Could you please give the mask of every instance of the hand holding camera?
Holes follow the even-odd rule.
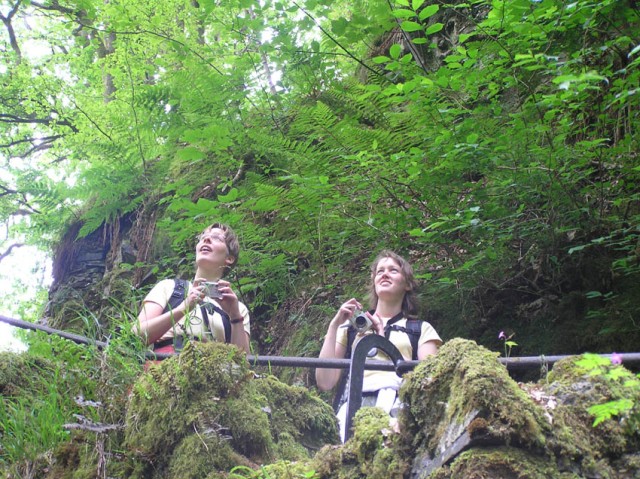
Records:
[[[361,310],[356,310],[353,315],[349,320],[350,324],[358,333],[363,334],[370,330],[373,326],[371,319],[367,316],[365,312]]]
[[[203,291],[205,295],[212,299],[218,300],[223,298],[222,294],[219,290],[217,282],[207,282],[202,283],[204,287]]]

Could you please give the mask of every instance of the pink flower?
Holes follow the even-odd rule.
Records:
[[[500,331],[499,336],[498,334],[498,339],[505,340],[507,339],[506,334],[505,335],[504,331]]]
[[[612,364],[617,365],[621,365],[623,361],[623,356],[620,354],[615,352],[611,354],[611,358],[610,359]]]

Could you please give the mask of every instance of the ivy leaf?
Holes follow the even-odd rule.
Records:
[[[422,25],[416,22],[412,21],[403,21],[401,24],[401,28],[406,32],[413,32],[418,31],[423,29]]]
[[[434,33],[436,33],[442,30],[444,26],[442,23],[434,23],[427,28],[425,32],[425,35],[430,35]]]
[[[407,9],[396,9],[394,10],[393,11],[393,16],[397,18],[410,18],[415,16],[415,12],[412,11]]]
[[[430,5],[424,8],[419,14],[418,18],[422,21],[432,16],[439,11],[439,5],[435,4],[434,5]]]
[[[412,8],[415,12],[416,11],[422,6],[425,1],[426,0],[412,0]]]
[[[389,54],[392,59],[398,59],[402,49],[400,45],[398,44],[394,44],[390,47],[389,52]]]
[[[464,33],[459,35],[458,39],[460,43],[461,44],[467,41],[467,40],[475,35],[475,33],[468,34],[464,34]]]
[[[392,59],[386,56],[377,56],[372,59],[372,60],[374,63],[379,64],[387,63],[388,62]]]

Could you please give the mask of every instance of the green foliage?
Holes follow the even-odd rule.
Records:
[[[615,398],[607,402],[589,407],[588,412],[594,416],[594,428],[605,421],[617,418],[625,418],[629,424],[630,431],[636,429],[640,423],[640,406],[636,399],[640,393],[640,374],[635,374],[620,365],[613,366],[610,359],[594,354],[584,354],[582,359],[575,363],[583,368],[592,376],[599,376],[608,381],[621,385],[626,397]]]
[[[35,463],[44,455],[68,437],[68,432],[63,430],[62,425],[70,418],[60,414],[65,408],[67,401],[58,389],[59,377],[53,377],[45,393],[34,398],[18,397],[14,399],[8,398],[3,401],[3,406],[0,410],[0,424],[2,435],[1,461],[5,463],[24,464]]]
[[[193,261],[193,237],[214,219],[236,227],[244,248],[232,280],[244,301],[263,319],[287,312],[286,306],[323,289],[322,307],[335,307],[347,290],[362,293],[368,262],[382,246],[409,256],[425,284],[421,290],[438,331],[494,342],[501,323],[511,320],[527,341],[519,341],[522,353],[567,353],[563,334],[526,335],[525,328],[548,332],[560,327],[588,331],[572,349],[631,349],[637,342],[639,254],[638,147],[640,52],[637,43],[638,17],[634,3],[616,1],[564,3],[557,0],[437,4],[424,1],[366,2],[226,2],[222,5],[169,1],[157,6],[135,0],[122,4],[90,2],[67,8],[19,3],[11,22],[21,43],[38,40],[48,46],[39,57],[19,51],[5,39],[0,59],[1,98],[7,112],[0,116],[0,147],[7,176],[0,179],[0,217],[16,238],[25,234],[28,242],[52,245],[70,223],[80,223],[79,237],[103,228],[104,236],[117,233],[120,217],[152,212],[158,235],[169,237],[173,253],[152,252],[137,261],[134,273],[170,276]],[[35,16],[43,20],[36,29],[19,26]],[[534,317],[530,311],[539,300],[549,307]],[[97,314],[95,324],[111,321]]]
[[[72,437],[69,429],[89,424],[107,427],[107,431],[123,421],[123,409],[127,399],[126,393],[140,373],[143,348],[138,337],[131,333],[130,318],[120,324],[114,321],[111,332],[112,340],[103,351],[54,336],[34,333],[25,337],[29,347],[28,351],[20,354],[4,353],[0,362],[0,389],[2,396],[0,407],[0,465],[21,477],[31,477],[32,472],[53,465],[52,451]],[[83,322],[90,325],[94,318],[84,317]]]

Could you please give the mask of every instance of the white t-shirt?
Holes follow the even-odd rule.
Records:
[[[219,313],[211,308],[207,309],[207,314],[210,328],[206,328],[200,305],[196,307],[171,327],[157,342],[170,339],[177,335],[185,333],[190,337],[206,341],[211,339],[225,343],[225,335],[222,317]],[[172,278],[159,281],[145,298],[143,302],[153,302],[165,308],[174,290],[175,282]],[[243,303],[239,302],[239,311],[243,318],[243,325],[246,332],[250,335],[250,320],[248,308]],[[221,305],[215,300],[205,297],[204,302],[211,303],[221,309]],[[188,292],[188,288],[193,284],[189,282],[185,287],[185,296]]]

